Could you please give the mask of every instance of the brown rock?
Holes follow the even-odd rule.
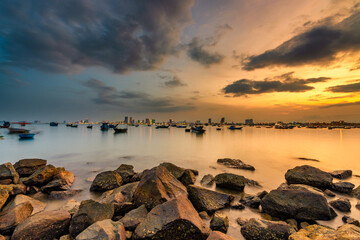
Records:
[[[46,193],[50,193],[52,191],[64,191],[69,190],[74,181],[75,177],[73,173],[69,171],[62,171],[55,175],[53,180],[47,184],[45,186],[41,187],[41,191]]]
[[[38,186],[46,184],[52,180],[54,176],[58,173],[58,169],[56,168],[52,165],[47,165],[47,166],[40,168],[37,170],[31,175],[23,180],[23,183],[26,185],[33,185]]]
[[[190,170],[188,169],[186,170],[185,170],[183,174],[179,180],[183,183],[183,185],[187,186],[191,184],[194,184],[196,182],[196,178],[195,174]]]
[[[6,202],[9,197],[9,192],[5,190],[1,189],[0,190],[0,211],[1,209]]]
[[[49,193],[48,199],[53,200],[62,200],[71,198],[77,195],[83,191],[82,189],[71,189],[73,190],[61,191],[53,191]]]
[[[76,240],[95,240],[99,239],[114,240],[126,240],[126,236],[124,227],[123,223],[119,222],[114,222],[109,219],[105,219],[107,220],[98,221],[94,223],[87,228],[76,237]]]
[[[20,195],[16,195],[16,197],[4,207],[4,210],[7,210],[12,209],[21,204],[28,202],[32,205],[33,210],[32,211],[32,215],[33,215],[44,210],[47,204],[42,202],[25,195],[19,194]]]
[[[117,172],[113,171],[105,171],[107,172],[102,172],[97,175],[94,180],[91,186],[90,191],[106,191],[111,190],[118,187],[122,185],[123,181],[121,177]]]
[[[1,212],[0,215],[0,232],[3,234],[9,233],[13,231],[16,226],[28,218],[31,214],[33,210],[32,206],[29,202],[25,202],[6,210]]]
[[[226,233],[229,227],[229,221],[228,216],[220,212],[215,212],[211,220],[210,224],[210,228],[214,231],[219,231],[225,233]]]
[[[217,231],[212,231],[208,238],[206,239],[209,240],[235,240],[235,239],[221,232]]]
[[[3,181],[2,184],[8,184],[12,183],[17,184],[19,183],[19,175],[16,171],[12,164],[10,163],[5,163],[0,165],[0,180]],[[9,181],[10,180],[12,181]]]
[[[133,210],[132,210],[126,214],[125,215],[124,217],[119,220],[119,221],[123,223],[126,230],[135,230],[136,227],[142,222],[146,219],[148,212],[144,204],[138,208]]]
[[[14,164],[14,167],[21,177],[25,176],[29,176],[33,174],[34,172],[40,168],[45,167],[47,163],[47,160],[39,159],[24,159],[20,160]]]

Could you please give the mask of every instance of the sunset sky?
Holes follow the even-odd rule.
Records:
[[[169,119],[195,121],[210,118],[217,122],[223,116],[229,121],[243,122],[245,118],[254,118],[255,122],[272,121],[328,121],[333,120],[360,121],[360,2],[351,0],[180,0],[79,0],[75,1],[63,0],[42,1],[34,0],[2,0],[0,6],[0,120],[31,120],[54,121],[89,119],[94,121],[105,120],[122,120],[124,116],[132,116],[139,120],[147,117],[163,120]]]

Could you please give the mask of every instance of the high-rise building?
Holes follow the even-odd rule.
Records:
[[[208,120],[208,124],[212,124],[212,119],[210,117]]]
[[[128,124],[128,118],[129,120],[128,116],[125,116],[124,121],[125,124]]]
[[[254,125],[253,119],[246,119],[245,122],[246,125]]]

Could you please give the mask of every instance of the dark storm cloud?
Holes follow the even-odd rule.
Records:
[[[191,8],[194,0],[154,0],[150,1],[134,0],[79,0],[75,1],[57,0],[48,1],[26,0],[3,0],[0,4],[0,38],[4,40],[2,46],[5,58],[2,64],[53,72],[72,72],[84,67],[101,66],[120,73],[132,70],[146,70],[155,68],[164,61],[167,57],[175,52],[184,26],[191,21]]]
[[[148,94],[143,92],[129,91],[118,91],[116,88],[108,86],[102,81],[97,79],[90,79],[87,81],[83,82],[83,85],[93,90],[97,94],[96,98],[92,99],[94,103],[101,104],[105,104],[113,106],[123,111],[136,112],[171,112],[193,110],[194,106],[190,103],[180,103],[170,97],[163,97],[155,98]]]
[[[330,79],[325,77],[302,79],[296,78],[292,76],[293,72],[290,72],[270,79],[266,79],[262,81],[257,81],[245,79],[238,80],[228,85],[222,89],[225,94],[231,94],[235,97],[250,95],[266,93],[279,92],[305,92],[313,89],[314,87],[307,85],[313,83],[324,82]]]
[[[173,88],[187,86],[187,84],[182,82],[180,78],[178,76],[174,75],[165,75],[163,76],[158,76],[162,79],[167,80],[160,86],[171,88]]]
[[[355,83],[342,85],[333,86],[328,88],[327,87],[327,91],[333,92],[336,93],[343,93],[356,92],[360,92],[360,82]]]
[[[243,69],[250,71],[259,68],[278,65],[293,66],[312,64],[322,65],[331,63],[332,61],[336,59],[336,54],[342,52],[356,52],[360,50],[360,12],[356,11],[355,13],[341,22],[336,24],[329,21],[322,21],[317,26],[313,26],[304,32],[295,36],[274,49],[266,51],[259,55],[253,55],[248,57],[243,60]]]

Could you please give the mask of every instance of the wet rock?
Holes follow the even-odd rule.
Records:
[[[148,212],[144,204],[136,209],[132,210],[126,214],[125,215],[124,217],[119,220],[119,221],[123,223],[126,230],[135,230],[136,227],[142,222],[146,219]]]
[[[324,192],[324,194],[330,197],[334,197],[337,195],[331,191],[332,190],[326,189]]]
[[[352,170],[337,170],[329,173],[335,178],[340,179],[346,179],[351,177],[352,175]]]
[[[135,175],[134,167],[132,165],[122,164],[114,171],[116,172],[120,175],[122,179],[124,184],[131,182],[132,177]]]
[[[311,224],[307,223],[308,222],[301,222],[300,224],[300,228],[303,229],[304,229]]]
[[[287,219],[285,222],[291,226],[295,231],[298,231],[298,224],[296,220],[294,219]]]
[[[246,164],[239,159],[223,158],[225,159],[218,159],[217,162],[219,164],[224,165],[230,168],[241,169],[247,170],[254,171],[255,169],[252,165]]]
[[[200,182],[201,184],[201,185],[210,187],[211,186],[213,185],[214,181],[214,176],[210,174],[206,174],[208,175],[204,175]]]
[[[168,162],[164,162],[159,165],[164,167],[172,174],[178,179],[182,178],[181,177],[187,169],[176,166],[177,165]],[[188,169],[189,170],[193,172],[196,177],[198,175],[198,171],[193,169]]]
[[[72,189],[74,190],[60,191],[53,191],[49,193],[48,199],[53,200],[62,200],[71,198],[77,195],[83,191],[82,189]]]
[[[244,205],[254,209],[258,209],[259,208],[261,199],[259,197],[255,196],[248,196],[241,200],[241,203],[244,204]]]
[[[246,185],[254,187],[261,187],[261,185],[258,181],[246,178]]]
[[[52,240],[61,236],[65,234],[68,229],[71,216],[67,211],[63,210],[55,210],[51,211],[41,212],[30,217],[16,227],[11,239],[14,240]]]
[[[336,192],[348,194],[350,194],[355,186],[355,185],[349,182],[337,182],[332,185],[332,190]]]
[[[72,215],[78,211],[80,204],[79,202],[74,199],[71,199],[67,201],[63,207],[62,205],[62,209],[66,210],[67,211]]]
[[[342,212],[350,212],[351,210],[351,205],[349,200],[344,198],[340,198],[329,202],[330,205],[336,209]]]
[[[7,210],[15,208],[15,207],[24,203],[29,202],[32,206],[33,210],[32,211],[32,215],[41,212],[45,209],[46,205],[47,204],[40,201],[25,195],[19,194],[20,195],[16,195],[16,197],[4,207],[4,210]]]
[[[190,170],[188,169],[184,171],[184,173],[179,180],[180,180],[181,183],[183,183],[183,185],[187,186],[195,183],[196,182],[196,178],[194,173]]]
[[[14,166],[15,169],[21,177],[26,177],[31,175],[37,170],[46,166],[47,162],[47,160],[39,159],[22,159],[15,163]]]
[[[23,179],[23,183],[26,185],[32,185],[39,186],[44,185],[51,181],[53,178],[58,172],[57,168],[56,168],[52,165],[47,165],[47,166],[37,169],[33,174],[28,177]]]
[[[228,216],[220,212],[215,212],[211,220],[210,224],[210,228],[214,231],[219,231],[225,233],[226,233],[229,227],[229,221]]]
[[[139,182],[133,182],[124,185],[116,189],[114,189],[114,192],[119,191],[124,195],[126,201],[132,202],[135,191],[137,188],[139,184]]]
[[[357,188],[353,189],[351,195],[356,198],[360,200],[360,184]]]
[[[43,192],[38,192],[31,197],[33,198],[40,201],[47,201],[48,199],[48,194],[42,193]]]
[[[187,199],[185,195],[183,195],[154,207],[149,213],[144,221],[138,225],[133,235],[133,239],[150,239],[157,240],[164,239],[181,240],[185,239],[190,240],[204,240],[208,237],[210,230],[201,219],[189,200]]]
[[[5,234],[12,232],[16,226],[28,218],[31,214],[33,210],[32,206],[29,202],[25,202],[7,210],[1,212],[0,215],[0,233]]]
[[[0,190],[0,211],[1,209],[4,205],[9,197],[9,192],[5,190],[1,189]]]
[[[348,216],[344,216],[343,215],[342,220],[344,223],[352,224],[356,226],[360,227],[360,222],[357,220]]]
[[[110,219],[106,219],[106,220],[99,221],[94,223],[87,228],[76,237],[76,240],[95,240],[99,239],[114,240],[126,240],[125,230],[124,227],[123,223],[119,222],[114,222]]]
[[[206,211],[201,211],[203,212],[199,212],[199,214],[200,218],[206,220],[210,220],[210,217]]]
[[[189,199],[197,210],[200,211],[205,211],[209,213],[213,213],[217,210],[224,208],[230,205],[230,202],[235,198],[231,195],[221,193],[214,191],[201,187],[193,185],[189,185],[188,188]]]
[[[45,186],[41,187],[41,191],[46,193],[50,193],[52,191],[64,191],[69,190],[74,181],[75,177],[73,173],[69,171],[62,171],[55,175],[53,180],[47,184]]]
[[[304,229],[292,234],[289,238],[289,240],[329,240],[334,239],[338,240],[342,239],[351,240],[356,240],[360,239],[360,228],[354,225],[350,224],[346,224],[335,230],[324,226],[316,225],[317,224],[308,226]]]
[[[0,165],[0,181],[2,181],[2,184],[9,184],[13,183],[15,184],[19,183],[19,175],[11,163],[5,163]]]
[[[245,209],[245,205],[244,205],[241,203],[237,201],[233,201],[230,203],[230,207],[234,209],[242,210]]]
[[[355,207],[359,210],[360,210],[360,201],[358,201]]]
[[[105,172],[99,173],[95,178],[90,188],[90,191],[104,191],[111,190],[118,187],[122,185],[123,181],[121,177],[117,172],[113,171],[107,171]]]
[[[216,186],[233,190],[243,191],[246,183],[246,179],[242,176],[230,173],[222,173],[217,175],[216,175],[214,180],[216,184]]]
[[[289,236],[295,231],[291,226],[284,222],[280,221],[270,221],[259,219],[252,218],[244,224],[241,228],[241,232],[243,236],[244,236],[246,240],[253,240],[257,239],[266,240],[288,240]]]
[[[7,191],[10,195],[25,194],[26,194],[27,190],[27,187],[23,184],[11,184],[7,185],[0,185],[0,189]]]
[[[238,217],[236,220],[237,223],[241,226],[243,226],[247,223],[248,219],[242,217]]]
[[[105,203],[112,204],[114,207],[114,212],[116,216],[118,211],[119,213],[119,209],[118,209],[123,202],[125,202],[125,197],[119,189],[115,189],[103,193],[98,200],[101,203]]]
[[[296,219],[309,220],[329,220],[335,217],[334,213],[331,208],[329,208],[326,198],[322,194],[312,191],[297,190],[287,189],[276,189],[278,190],[273,190],[268,194],[261,200],[261,204],[262,210],[272,216],[277,217],[284,219],[292,218]]]
[[[212,231],[208,238],[206,239],[209,240],[235,240],[235,239],[221,232],[217,231]]]
[[[85,200],[80,203],[79,209],[74,215],[71,220],[70,225],[69,232],[70,230],[70,235],[74,238],[80,233],[92,224],[98,221],[112,218],[114,213],[114,208],[113,204],[101,203],[91,200]]]
[[[298,166],[292,169],[288,170],[286,174],[285,175],[286,181],[287,179],[288,184],[303,184],[316,187],[322,189],[326,189],[331,187],[333,178],[330,174],[319,169],[308,165],[304,165],[302,166]]]
[[[145,172],[138,186],[135,191],[134,196],[134,201],[137,206],[144,204],[149,210],[157,205],[182,195],[187,195],[187,191],[185,186],[179,181],[164,167],[160,165],[160,166],[154,168]]]
[[[264,190],[264,191],[257,193],[256,196],[261,199],[267,195],[268,193],[268,192]]]

